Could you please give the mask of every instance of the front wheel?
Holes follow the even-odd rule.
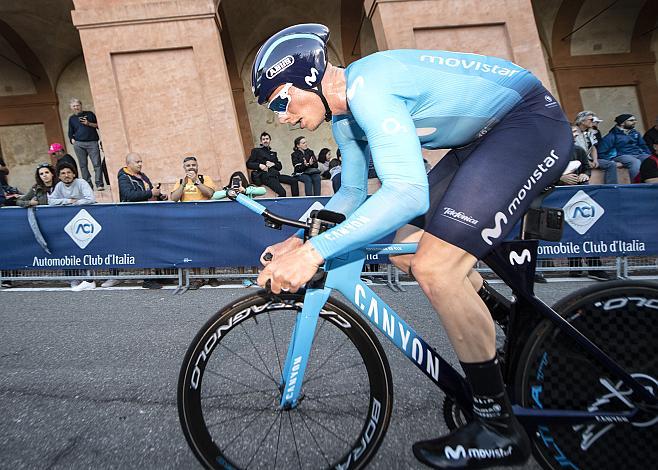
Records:
[[[556,304],[554,309],[654,394],[658,393],[658,285],[645,282],[615,281],[577,291]],[[630,389],[613,376],[564,333],[547,320],[538,325],[528,342],[519,362],[517,373],[516,390],[522,406],[534,408],[587,410],[592,411],[628,411],[630,403],[624,398],[630,395]],[[536,459],[544,468],[619,469],[655,468],[658,463],[658,421],[655,411],[636,418],[630,423],[599,422],[577,425],[542,425],[528,430],[533,441]]]
[[[207,468],[313,468],[362,468],[374,455],[384,436],[391,416],[393,395],[390,369],[380,342],[357,313],[334,299],[330,299],[321,311],[298,403],[294,409],[281,409],[279,405],[282,397],[281,377],[290,338],[303,302],[303,295],[289,294],[273,297],[261,292],[241,299],[216,313],[199,332],[187,352],[180,373],[178,387],[179,418],[187,441],[199,461]]]

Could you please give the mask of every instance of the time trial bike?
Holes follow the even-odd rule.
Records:
[[[392,376],[387,358],[372,325],[395,344],[407,358],[444,392],[443,417],[451,430],[469,421],[472,396],[463,377],[415,332],[412,327],[359,278],[367,253],[394,254],[414,253],[416,244],[370,245],[329,260],[301,292],[274,294],[265,289],[252,293],[220,309],[203,326],[190,345],[181,368],[178,385],[178,414],[187,442],[198,459],[206,468],[363,468],[375,454],[386,433],[393,406]],[[550,307],[534,296],[533,285],[538,240],[523,239],[504,242],[483,260],[512,290],[514,299],[508,316],[496,319],[505,329],[505,342],[500,350],[505,380],[517,416],[531,437],[535,459],[545,468],[615,469],[656,467],[658,459],[658,284],[627,280],[599,283],[571,294]],[[228,187],[227,196],[264,217],[268,226],[287,225],[303,229],[307,239],[341,222],[345,216],[327,211],[314,212],[305,223],[272,214],[265,206]],[[342,293],[351,306],[332,296],[333,290]]]

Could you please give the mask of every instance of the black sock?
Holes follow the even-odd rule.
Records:
[[[460,362],[461,366],[472,389],[474,401],[473,406],[473,411],[476,416],[484,420],[503,420],[507,419],[512,415],[511,404],[507,396],[505,386],[497,356],[490,360],[476,363],[470,363]]]
[[[509,316],[510,308],[511,304],[509,300],[490,286],[485,280],[481,288],[477,293],[484,302],[492,316],[493,319],[497,321],[506,320]]]

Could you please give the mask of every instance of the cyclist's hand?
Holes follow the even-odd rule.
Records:
[[[265,287],[268,281],[270,281],[270,288],[273,293],[278,294],[282,291],[297,292],[301,286],[307,283],[317,271],[319,267],[324,261],[322,257],[309,242],[302,246],[286,253],[277,255],[264,269],[258,277],[257,282],[261,287]]]
[[[260,260],[263,266],[267,266],[272,260],[278,256],[282,255],[298,248],[303,245],[303,240],[295,236],[294,236],[287,239],[282,242],[269,246],[265,249],[261,255]],[[266,260],[265,255],[269,252],[272,256],[267,258]]]

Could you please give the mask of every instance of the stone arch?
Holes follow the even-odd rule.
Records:
[[[14,50],[27,69],[33,82],[36,93],[31,94],[0,97],[0,126],[35,124],[44,124],[47,139],[61,139],[62,135],[57,110],[57,99],[45,69],[36,55],[16,31],[4,21],[0,20],[0,34]]]
[[[651,35],[646,33],[654,28],[658,12],[658,2],[647,1],[638,9],[630,40],[630,51],[626,53],[572,55],[572,32],[577,27],[576,22],[579,14],[587,2],[584,0],[562,1],[553,25],[551,62],[563,108],[567,114],[571,118],[584,107],[581,90],[592,91],[597,89],[606,90],[624,89],[637,92],[638,115],[646,126],[658,112],[658,87],[655,69],[656,57],[651,48]],[[626,110],[607,109],[603,112],[606,126],[611,124],[611,117]]]

